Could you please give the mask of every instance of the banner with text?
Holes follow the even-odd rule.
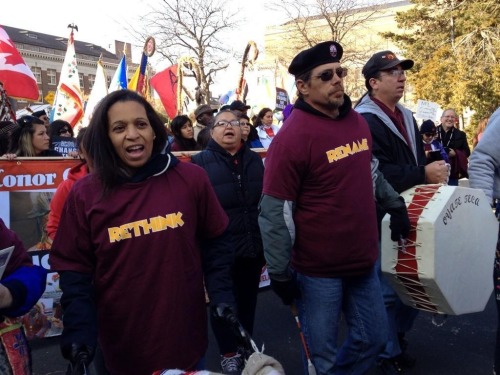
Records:
[[[48,260],[50,245],[45,234],[45,227],[50,209],[50,201],[58,185],[66,178],[70,168],[81,161],[75,159],[47,158],[40,160],[30,160],[22,158],[12,161],[0,160],[0,216],[5,221],[6,225],[18,234],[32,258],[34,264],[39,265],[50,271]],[[28,339],[47,337],[58,335],[62,332],[62,315],[60,303],[61,292],[58,282],[59,278],[56,272],[48,272],[45,291],[38,303],[22,319]]]

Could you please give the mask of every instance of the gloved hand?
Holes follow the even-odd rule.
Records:
[[[396,241],[407,238],[410,230],[411,226],[406,206],[402,197],[398,197],[402,204],[397,207],[389,209],[388,212],[390,216],[390,224],[389,226],[391,230],[391,240]]]
[[[296,283],[292,278],[285,280],[279,280],[270,275],[271,287],[276,294],[280,297],[284,305],[290,305],[293,303],[294,299],[300,296],[300,293],[297,287]]]
[[[236,308],[229,304],[225,303],[221,303],[212,307],[212,313],[215,318],[225,321],[234,333],[239,344],[243,348],[246,358],[253,352],[251,342],[250,336],[242,325],[237,317]]]
[[[239,322],[237,318],[236,308],[233,306],[229,304],[225,303],[220,303],[211,307],[212,311],[212,314],[215,318],[224,320],[228,323],[232,325],[239,324]]]
[[[62,353],[64,358],[70,361],[70,363],[67,370],[66,375],[90,375],[88,368],[90,363],[93,358],[95,350],[93,347],[83,344],[71,343],[73,344],[62,346]]]

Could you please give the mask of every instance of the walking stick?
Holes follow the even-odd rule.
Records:
[[[293,302],[291,305],[291,311],[297,325],[302,344],[307,360],[308,375],[317,375],[315,368],[310,358],[308,347],[303,334],[300,322],[298,315],[298,311],[296,306]]]

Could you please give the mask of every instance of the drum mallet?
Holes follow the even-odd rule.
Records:
[[[291,305],[291,311],[294,318],[296,322],[299,332],[300,337],[303,347],[307,359],[308,369],[308,375],[317,375],[316,371],[312,362],[310,358],[310,354],[308,348],[305,338],[303,334],[300,322],[298,315],[298,311],[296,306],[293,302]]]

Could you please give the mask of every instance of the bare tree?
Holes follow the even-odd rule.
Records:
[[[175,65],[180,60],[194,61],[197,65],[193,67],[191,63],[179,68],[183,68],[190,72],[197,80],[196,99],[197,104],[209,102],[210,97],[210,87],[214,73],[227,67],[228,56],[230,49],[224,44],[223,37],[237,25],[238,20],[235,12],[231,12],[222,0],[163,0],[151,7],[150,11],[143,17],[141,22],[143,29],[140,33],[144,36],[149,35],[154,35],[157,48],[156,52]]]
[[[284,12],[289,20],[284,26],[289,31],[288,35],[295,49],[299,50],[311,47],[320,42],[327,40],[334,40],[342,44],[344,48],[344,59],[351,61],[360,60],[359,56],[362,52],[350,46],[354,45],[353,41],[366,24],[370,22],[380,11],[380,6],[369,0],[356,1],[350,0],[275,0],[271,7],[276,10]]]
[[[286,32],[287,44],[273,43],[273,46],[266,46],[266,52],[287,66],[298,51],[311,47],[320,42],[328,40],[338,41],[343,47],[344,51],[342,61],[345,66],[349,67],[349,73],[344,82],[346,90],[352,97],[360,97],[365,90],[364,81],[360,69],[374,51],[386,46],[377,44],[377,40],[381,40],[373,25],[377,17],[383,14],[382,5],[377,5],[375,0],[274,0],[269,7],[274,10],[280,10],[289,19],[286,23],[278,27],[277,30]]]

